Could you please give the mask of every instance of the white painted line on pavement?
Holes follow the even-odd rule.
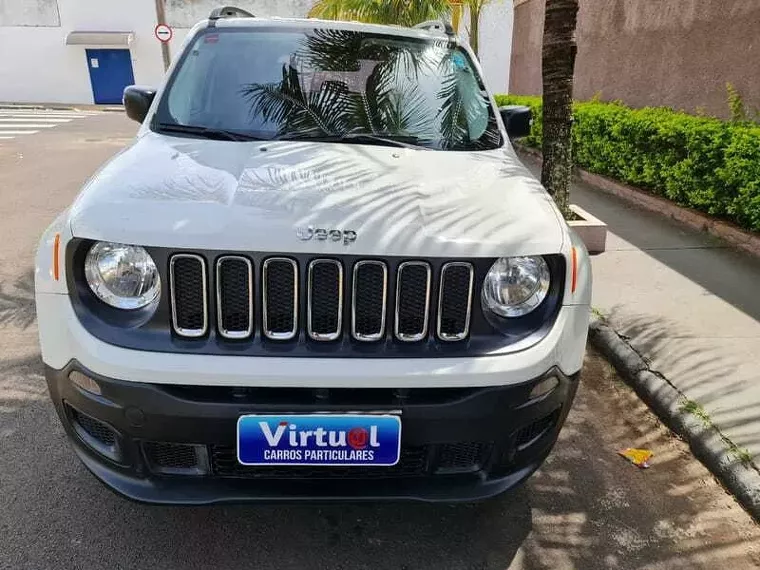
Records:
[[[10,136],[0,136],[0,140],[8,140],[13,139],[16,137]]]
[[[51,128],[57,126],[56,124],[45,124],[29,123],[24,124],[18,124],[4,125],[0,125],[0,132],[7,128],[19,128],[23,129],[36,128]]]
[[[32,120],[42,122],[47,122],[51,123],[60,124],[70,122],[75,119],[65,118],[56,118],[36,117]],[[20,123],[28,122],[33,119],[29,118],[24,118],[8,117],[0,116],[0,123],[13,123],[22,122]]]
[[[23,131],[6,131],[4,130],[0,132],[3,135],[17,135],[34,134],[40,132],[36,130],[30,131],[27,130]]]
[[[0,114],[5,115],[17,115],[60,116],[93,116],[101,113],[72,112],[42,112],[28,111],[22,110],[18,111],[0,110]]]
[[[81,119],[89,117],[91,115],[59,115],[37,114],[30,114],[26,113],[22,114],[12,114],[8,113],[6,114],[0,113],[0,117],[15,118],[23,118],[27,119],[31,118],[35,119],[39,118],[62,119]]]

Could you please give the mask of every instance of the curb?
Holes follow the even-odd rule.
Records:
[[[589,342],[608,359],[622,377],[670,429],[685,440],[694,454],[753,517],[756,521],[760,523],[760,474],[755,467],[745,465],[734,454],[729,442],[715,426],[706,424],[692,414],[680,409],[686,397],[660,374],[650,369],[648,363],[608,325],[600,320],[593,320],[589,330]]]
[[[740,228],[733,224],[716,219],[690,208],[678,205],[671,201],[634,187],[622,183],[615,180],[574,167],[577,178],[598,190],[618,197],[651,212],[676,220],[695,230],[708,233],[728,243],[734,247],[760,258],[760,236]],[[540,161],[542,157],[541,151],[518,144],[514,146],[517,151]]]

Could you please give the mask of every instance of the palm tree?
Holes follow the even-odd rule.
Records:
[[[479,27],[482,8],[492,0],[326,0],[319,0],[309,13],[309,17],[328,19],[339,19],[356,20],[372,23],[412,26],[427,20],[444,18],[451,18],[457,29],[463,6],[468,6],[470,13],[470,44],[477,57],[479,46]]]
[[[357,20],[369,23],[390,24],[405,26],[413,26],[423,21],[441,18],[450,13],[451,9],[448,0],[318,0],[307,16],[315,18]]]
[[[577,49],[575,37],[575,33],[579,0],[546,0],[542,54],[543,98],[543,161],[541,181],[552,196],[560,209],[566,216],[569,212],[569,191],[572,169],[572,150],[571,139],[573,83],[574,67]]]
[[[464,0],[461,2],[469,7],[470,17],[470,29],[469,34],[471,47],[477,57],[479,54],[479,28],[482,10],[491,0]]]

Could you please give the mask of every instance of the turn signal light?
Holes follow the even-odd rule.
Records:
[[[559,384],[559,380],[554,376],[550,376],[543,379],[536,384],[531,391],[529,397],[531,399],[535,399],[543,396],[549,393],[555,389]]]
[[[78,371],[72,371],[69,375],[69,380],[77,386],[86,391],[97,395],[101,395],[101,389],[95,380]]]

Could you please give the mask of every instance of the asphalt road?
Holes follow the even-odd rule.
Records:
[[[130,139],[137,127],[118,114],[102,114],[60,125],[40,133],[0,141],[0,527],[0,568],[19,569],[181,568],[332,569],[469,569],[728,568],[735,570],[760,567],[760,530],[690,455],[683,444],[670,436],[598,356],[589,354],[576,404],[557,446],[547,463],[525,486],[510,495],[476,505],[436,506],[413,504],[272,506],[208,508],[143,507],[115,496],[98,484],[75,459],[48,399],[37,346],[33,293],[33,254],[38,237],[49,222],[68,205],[86,178]],[[631,446],[652,448],[656,455],[650,470],[639,470],[616,455],[618,449]]]

